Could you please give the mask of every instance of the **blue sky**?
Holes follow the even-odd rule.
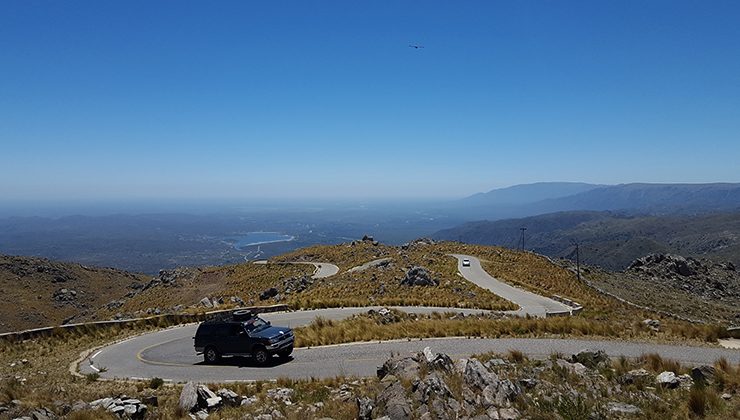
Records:
[[[740,2],[631,1],[331,2],[44,1],[20,0],[0,2],[0,195],[7,200],[38,199],[317,197],[458,197],[501,186],[538,181],[570,180],[600,183],[740,181]]]

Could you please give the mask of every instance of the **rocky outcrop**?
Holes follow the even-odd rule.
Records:
[[[259,297],[261,301],[262,300],[266,300],[274,297],[278,295],[279,291],[276,287],[272,287],[268,289],[267,289],[261,293]]]
[[[440,283],[438,280],[433,278],[426,268],[417,266],[415,266],[408,270],[403,278],[400,283],[401,285],[410,286],[436,286]]]
[[[650,254],[636,260],[625,270],[626,274],[643,278],[647,281],[651,281],[698,295],[706,299],[721,299],[727,297],[740,298],[740,275],[732,263],[718,263],[670,254]]]
[[[313,284],[314,280],[311,276],[303,275],[305,276],[287,278],[283,280],[283,289],[285,294],[300,293],[304,291],[308,288]]]

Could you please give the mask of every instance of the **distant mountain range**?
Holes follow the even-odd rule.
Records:
[[[649,253],[657,252],[709,258],[720,261],[730,261],[740,266],[740,212],[687,215],[683,214],[638,216],[625,213],[607,212],[576,211],[552,213],[530,217],[495,221],[482,221],[466,223],[454,228],[442,230],[433,235],[434,239],[457,240],[469,243],[504,246],[513,248],[520,247],[521,233],[520,228],[525,226],[524,248],[553,257],[575,258],[575,243],[580,243],[581,260],[588,264],[601,266],[613,270],[621,270],[627,267],[632,261]]]
[[[519,185],[474,195],[449,204],[447,209],[451,214],[471,220],[478,219],[496,220],[517,217],[522,217],[555,212],[580,210],[597,211],[617,211],[635,214],[693,214],[723,211],[740,211],[740,183],[684,184],[652,184],[640,183],[613,185],[608,186],[580,183],[563,183],[555,182]]]

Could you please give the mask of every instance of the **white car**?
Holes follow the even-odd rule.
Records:
[[[462,266],[465,267],[470,267],[470,260],[468,259],[463,259],[462,262]]]

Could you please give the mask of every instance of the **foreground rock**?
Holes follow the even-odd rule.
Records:
[[[111,397],[97,400],[90,402],[89,407],[92,409],[103,409],[121,418],[134,419],[143,419],[146,415],[148,408],[141,400],[123,395],[115,398]]]

